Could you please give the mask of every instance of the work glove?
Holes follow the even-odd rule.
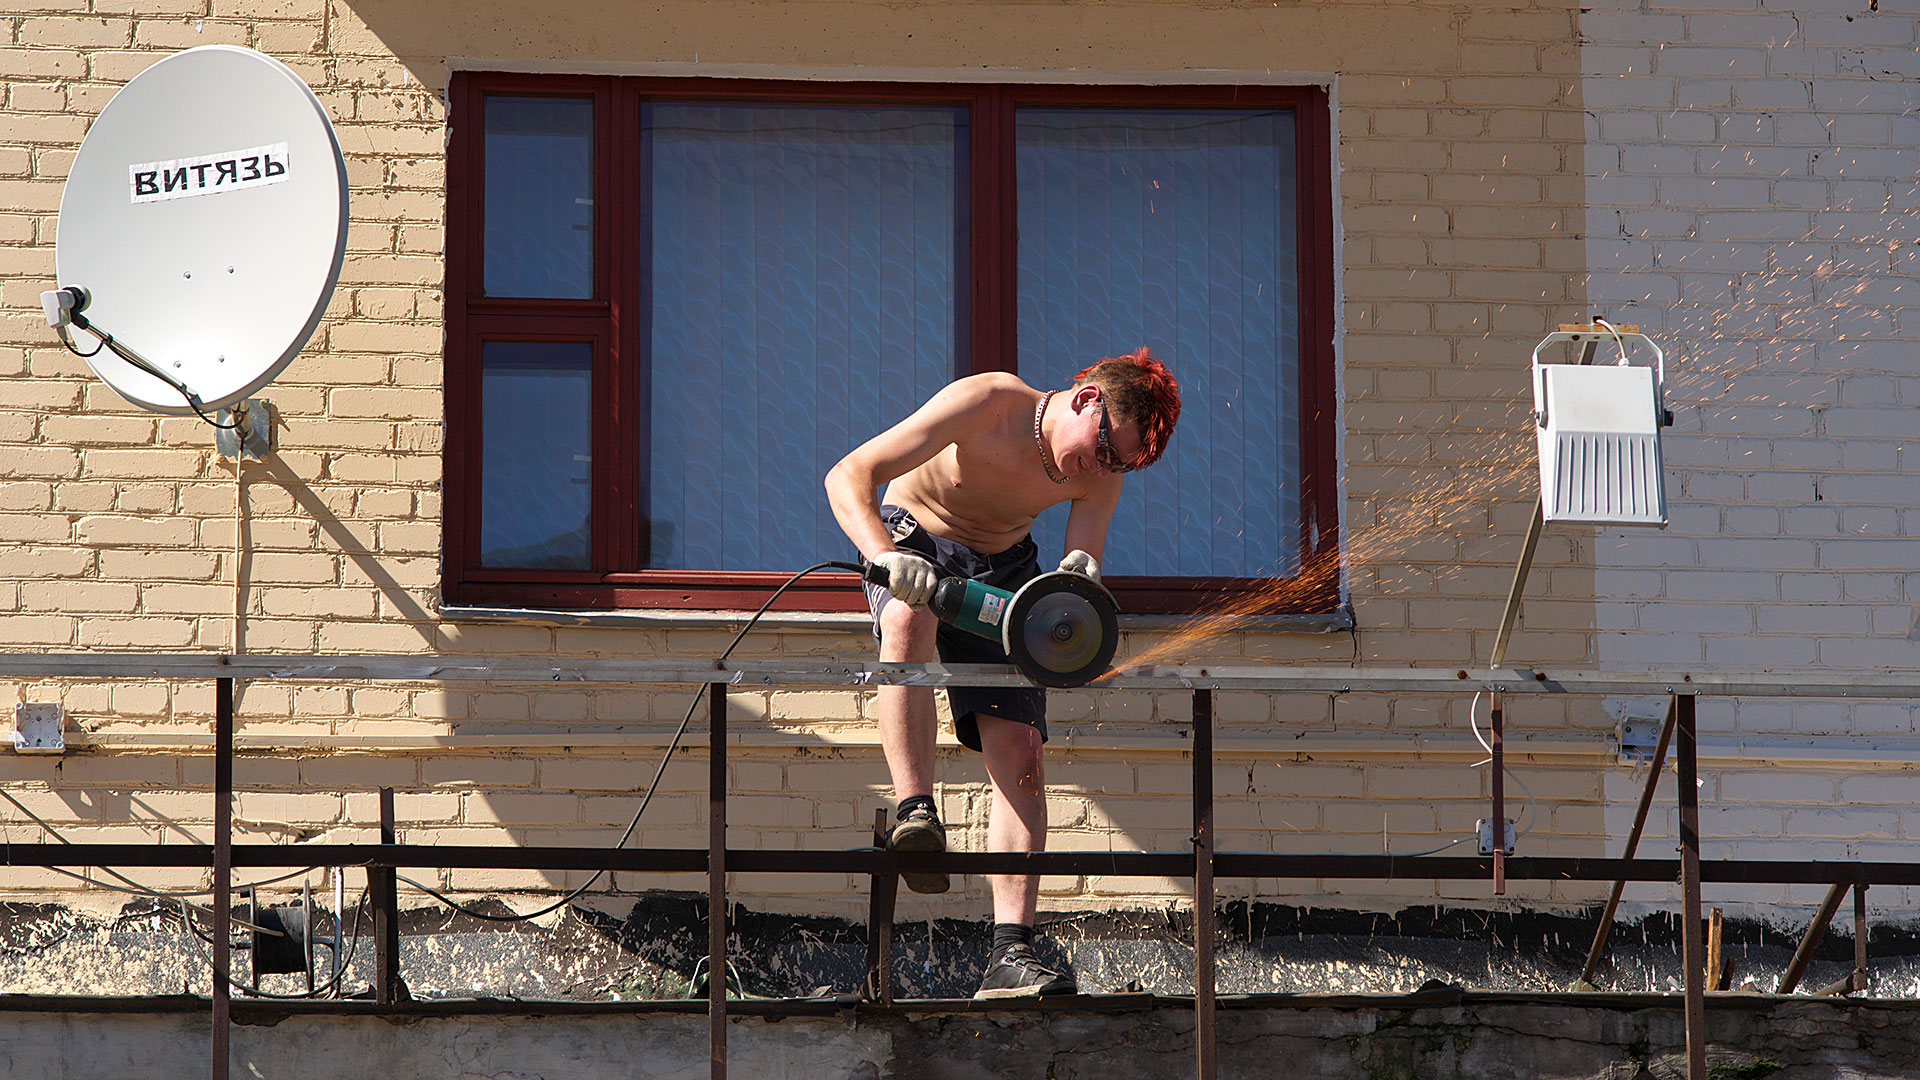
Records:
[[[1067,553],[1059,565],[1058,570],[1083,574],[1098,582],[1100,578],[1099,562],[1085,550],[1075,549]]]
[[[871,563],[886,570],[888,575],[888,587],[893,596],[915,610],[924,607],[930,599],[939,577],[938,571],[929,561],[919,555],[900,551],[892,551],[879,554]]]

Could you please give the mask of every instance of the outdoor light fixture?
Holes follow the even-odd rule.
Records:
[[[1540,490],[1491,657],[1493,668],[1502,663],[1541,530],[1545,522],[1663,527],[1668,523],[1659,431],[1673,422],[1663,398],[1664,355],[1638,326],[1615,326],[1599,318],[1590,324],[1563,324],[1534,347],[1531,364]],[[1542,362],[1542,351],[1551,344],[1579,345],[1578,358],[1570,363]],[[1611,342],[1619,351],[1614,365],[1595,366],[1592,362],[1601,344]]]

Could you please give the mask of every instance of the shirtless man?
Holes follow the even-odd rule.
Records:
[[[1178,387],[1168,370],[1144,350],[1088,366],[1067,390],[1040,392],[1009,373],[987,373],[958,379],[901,422],[852,451],[829,472],[824,483],[835,518],[866,560],[889,570],[889,587],[867,586],[881,661],[969,663],[1006,663],[999,644],[941,624],[925,607],[939,576],[958,575],[1010,590],[1039,575],[1038,552],[1028,530],[1041,510],[1070,500],[1062,568],[1098,578],[1106,531],[1122,488],[1121,474],[1157,461],[1179,419]],[[958,739],[982,754],[993,791],[988,844],[995,851],[1044,851],[1047,822],[1041,749],[1047,737],[1043,689],[949,687]],[[898,803],[890,850],[945,851],[945,836],[932,795],[936,720],[932,687],[883,686],[876,690],[877,723]],[[1032,949],[1039,878],[1029,875],[993,877],[994,946],[977,998],[1076,993],[1074,976],[1044,967]],[[948,874],[904,874],[909,889],[930,894],[948,890]],[[879,484],[887,484],[884,502],[874,496]]]

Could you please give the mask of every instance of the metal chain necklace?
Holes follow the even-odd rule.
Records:
[[[1048,391],[1043,396],[1035,412],[1033,429],[1035,441],[1043,467],[1049,479],[1056,485],[1067,483],[1069,478],[1059,475],[1054,468],[1042,438],[1042,421],[1047,404],[1057,391]]]

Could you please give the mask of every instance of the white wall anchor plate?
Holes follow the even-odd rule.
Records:
[[[62,726],[62,710],[59,704],[29,703],[16,703],[14,711],[13,747],[19,753],[63,753],[65,748]]]

